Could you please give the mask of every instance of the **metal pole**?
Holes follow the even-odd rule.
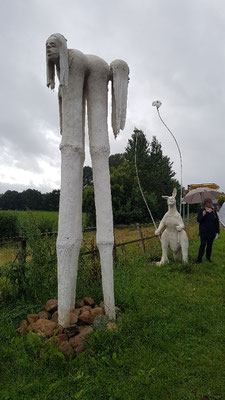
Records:
[[[189,231],[189,203],[187,203],[187,231]],[[188,185],[188,193],[190,189],[190,185]]]

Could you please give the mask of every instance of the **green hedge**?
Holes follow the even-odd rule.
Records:
[[[19,223],[17,217],[14,215],[0,214],[0,238],[9,237],[14,237],[19,235]]]

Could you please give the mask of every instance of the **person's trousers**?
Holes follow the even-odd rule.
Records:
[[[206,259],[209,260],[211,259],[212,245],[213,245],[214,237],[210,236],[200,236],[200,244],[198,256],[198,261],[202,261],[202,258],[204,254],[205,248],[206,246]]]

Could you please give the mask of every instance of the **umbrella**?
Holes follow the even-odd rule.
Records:
[[[222,194],[216,190],[206,187],[200,187],[189,191],[183,199],[183,203],[184,202],[192,204],[197,203],[203,203],[204,200],[208,198],[212,200],[218,199],[218,197]]]

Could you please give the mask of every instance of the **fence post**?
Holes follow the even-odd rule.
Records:
[[[97,248],[94,242],[94,238],[92,238],[91,243],[91,265],[92,263],[91,272],[92,280],[93,282],[97,280],[99,275],[99,254],[100,253],[96,252]]]
[[[26,261],[26,240],[25,238],[21,238],[21,239],[18,243],[17,245],[19,250],[18,255],[18,261],[20,264],[24,264]]]
[[[113,254],[113,259],[115,263],[116,265],[118,261],[117,252],[116,246],[116,242],[115,233],[114,235],[114,239]]]
[[[144,252],[146,251],[145,247],[145,243],[144,243],[142,231],[140,226],[137,222],[137,228],[139,236],[139,237],[141,241],[142,248]]]

